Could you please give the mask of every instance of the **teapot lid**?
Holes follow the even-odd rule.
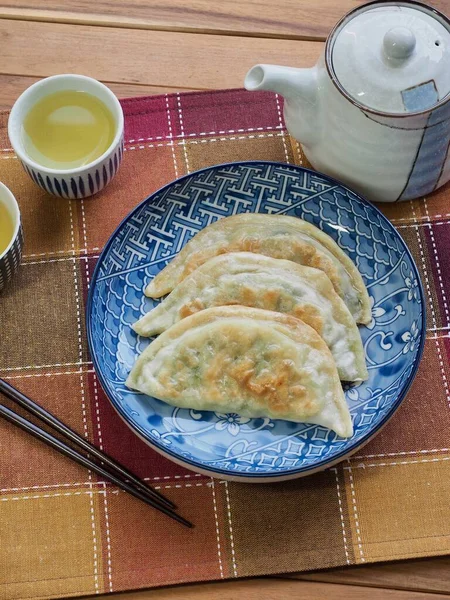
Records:
[[[400,115],[422,113],[445,101],[450,92],[450,22],[445,16],[434,9],[418,2],[373,2],[352,11],[338,23],[329,38],[326,47],[326,61],[329,74],[341,92],[362,108],[371,112]]]

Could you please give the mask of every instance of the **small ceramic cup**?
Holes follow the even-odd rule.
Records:
[[[14,230],[9,244],[6,248],[0,255],[0,291],[4,288],[6,284],[13,276],[20,264],[22,254],[23,236],[19,207],[13,194],[4,184],[0,183],[0,204],[4,205],[13,220]]]
[[[46,78],[34,84],[24,91],[15,103],[11,111],[8,124],[8,131],[11,144],[25,170],[35,183],[49,193],[62,198],[74,199],[88,197],[102,190],[112,179],[118,170],[123,154],[123,142],[124,120],[122,108],[117,98],[111,90],[97,80],[82,75],[68,74],[63,74]],[[107,150],[96,160],[86,165],[72,169],[60,170],[46,167],[37,163],[28,156],[24,148],[21,131],[24,118],[35,103],[47,95],[64,90],[73,90],[86,92],[94,96],[104,103],[111,112],[115,120],[116,130],[113,141]]]

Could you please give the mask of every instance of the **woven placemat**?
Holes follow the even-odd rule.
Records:
[[[185,516],[197,525],[193,531],[184,529],[12,427],[0,421],[0,598],[7,600],[81,595],[185,582],[314,569],[340,565],[443,554],[450,552],[450,401],[448,385],[450,268],[450,212],[448,187],[428,199],[381,207],[408,243],[421,272],[427,297],[428,327],[424,356],[417,378],[403,406],[376,439],[343,464],[322,473],[289,483],[253,486],[213,480],[185,470],[158,455],[141,442],[115,414],[97,382],[86,344],[84,317],[88,284],[100,251],[119,221],[141,200],[170,180],[208,165],[231,161],[258,159],[305,164],[298,144],[289,137],[282,122],[281,101],[276,95],[233,90],[125,100],[126,150],[122,167],[111,185],[96,197],[79,202],[50,198],[29,180],[10,147],[6,133],[7,114],[0,116],[0,178],[15,194],[21,207],[26,242],[22,268],[10,287],[0,295],[0,374],[172,498]]]

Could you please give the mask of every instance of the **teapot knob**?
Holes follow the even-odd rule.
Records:
[[[396,27],[389,30],[385,35],[383,41],[384,52],[389,59],[393,58],[396,59],[405,59],[409,57],[414,50],[416,43],[416,39],[414,33],[409,29],[405,27]]]

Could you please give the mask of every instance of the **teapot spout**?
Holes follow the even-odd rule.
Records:
[[[317,76],[317,68],[295,68],[263,64],[258,64],[248,71],[244,84],[247,91],[271,91],[281,95],[285,98],[284,107],[284,116],[287,128],[290,134],[304,146],[311,147],[316,144],[321,136],[320,117],[320,107]]]
[[[315,69],[303,69],[265,64],[258,64],[253,67],[247,72],[244,83],[245,88],[249,91],[271,91],[279,94],[285,98],[299,101],[302,98],[307,101],[316,91],[315,77],[313,75]]]

